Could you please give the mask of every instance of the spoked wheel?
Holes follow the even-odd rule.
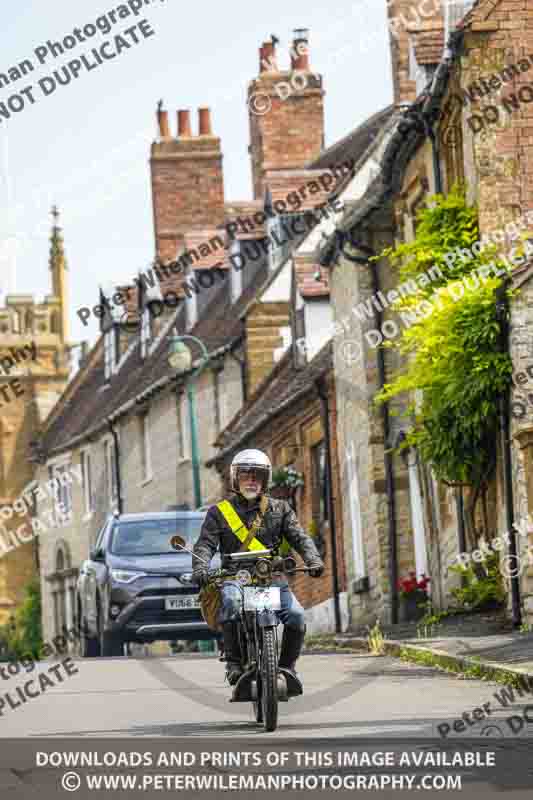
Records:
[[[278,714],[277,668],[275,632],[275,627],[265,627],[263,630],[263,645],[261,663],[261,696],[262,713],[264,725],[267,732],[272,732],[277,728]]]

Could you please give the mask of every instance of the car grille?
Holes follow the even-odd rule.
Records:
[[[170,588],[159,588],[147,589],[140,592],[136,597],[152,597],[156,596],[160,597],[169,596],[182,596],[198,594],[199,592],[199,587],[184,588],[181,584],[176,584],[176,587]]]
[[[199,622],[203,622],[203,618],[199,609],[193,609],[173,610],[167,611],[162,608],[158,609],[148,608],[139,608],[127,624],[136,626],[151,624],[155,625],[169,623]]]

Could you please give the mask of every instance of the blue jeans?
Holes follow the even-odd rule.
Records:
[[[286,581],[282,582],[275,582],[280,588],[281,609],[275,613],[285,626],[303,631],[305,627],[305,621],[304,610],[296,598],[290,590]],[[222,623],[236,620],[242,607],[242,595],[243,593],[241,584],[235,581],[229,581],[223,584],[221,591],[222,603],[220,615],[220,620]]]

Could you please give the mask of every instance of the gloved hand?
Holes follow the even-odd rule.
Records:
[[[315,560],[310,562],[305,565],[309,568],[309,575],[314,578],[318,578],[324,573],[325,567],[323,560]]]
[[[192,582],[201,588],[203,588],[207,584],[208,580],[208,573],[206,569],[201,568],[193,570],[192,575]]]

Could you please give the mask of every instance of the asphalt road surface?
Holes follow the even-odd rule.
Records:
[[[74,659],[75,674],[50,672],[51,662],[41,663],[31,673],[24,670],[0,682],[4,702],[0,719],[0,737],[133,737],[198,736],[221,737],[242,735],[254,738],[272,737],[253,721],[251,704],[230,704],[230,689],[224,682],[224,665],[213,655],[186,654],[167,657]],[[301,740],[333,737],[360,738],[433,738],[440,742],[445,741],[437,726],[450,725],[446,739],[485,736],[514,738],[533,735],[533,725],[526,721],[516,734],[507,721],[511,715],[521,718],[527,705],[533,721],[533,693],[504,706],[493,696],[503,688],[490,682],[465,680],[425,667],[404,663],[396,659],[358,654],[308,654],[299,660],[298,669],[304,684],[304,695],[281,704],[277,735]],[[19,693],[31,678],[30,691],[36,696],[23,702]],[[476,721],[471,714],[474,708],[482,709],[488,703],[482,719]],[[457,733],[453,727],[466,711],[471,725],[459,722]],[[39,674],[50,676],[42,688],[39,684]]]

